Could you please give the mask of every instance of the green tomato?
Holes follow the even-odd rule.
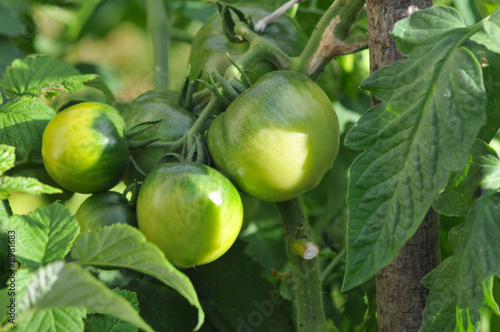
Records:
[[[227,57],[226,52],[230,55],[233,60],[237,60],[241,56],[249,49],[249,43],[246,41],[238,43],[228,40],[223,32],[221,19],[219,14],[217,13],[208,20],[201,28],[195,36],[192,45],[189,63],[191,67],[191,72],[196,75],[201,70],[205,71],[201,79],[208,80],[208,73],[218,71],[222,76],[231,64]],[[298,24],[290,17],[286,15],[282,15],[267,26],[261,36],[278,47],[290,56],[297,56],[301,53],[307,42],[307,37]],[[246,14],[251,16],[255,23],[273,12],[273,8],[262,4],[243,4],[236,7]],[[277,69],[275,65],[265,60],[261,60],[246,69],[253,71],[247,74],[253,83],[260,77],[266,73]]]
[[[70,107],[57,114],[49,123],[44,132],[42,140],[42,155],[47,172],[58,184],[71,191],[82,193],[94,193],[108,190],[120,182],[128,167],[130,158],[128,144],[125,134],[125,124],[119,113],[112,107],[105,104],[93,102],[85,102]]]
[[[335,159],[339,148],[339,125],[337,116],[327,96],[315,82],[303,75],[292,71],[275,71],[267,74],[232,102],[225,112],[218,116],[210,127],[207,138],[208,148],[216,167],[229,176],[241,191],[262,200],[275,202],[289,200],[316,187]]]
[[[182,268],[205,264],[210,262],[220,257],[231,247],[238,235],[242,226],[243,214],[242,202],[237,190],[227,178],[214,169],[202,164],[186,162],[184,163],[168,163],[162,164],[153,170],[146,178],[139,192],[136,209],[137,213],[138,226],[149,241],[155,244],[162,250],[169,261],[176,266]]]
[[[128,224],[132,226],[137,226],[137,222],[135,212],[131,207],[127,205],[127,200],[118,192],[110,191],[94,194],[86,199],[80,206],[75,215],[80,227],[82,233],[95,230],[99,228],[117,223],[121,223]]]
[[[162,120],[162,121],[154,125],[144,132],[131,138],[131,141],[146,140],[156,138],[160,138],[160,142],[174,141],[179,139],[190,129],[194,122],[195,118],[193,114],[180,107],[177,103],[178,97],[177,93],[169,92],[162,92],[153,90],[145,93],[133,100],[122,112],[122,116],[128,128],[136,124],[147,121]],[[132,156],[142,171],[147,174],[154,168],[155,168],[160,160],[166,153],[171,152],[163,149],[136,149],[130,152]],[[129,184],[135,179],[139,181],[144,180],[144,176],[131,164],[125,176],[124,180],[125,184]]]

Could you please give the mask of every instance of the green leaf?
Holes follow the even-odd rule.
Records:
[[[84,89],[84,82],[95,79],[98,75],[92,74],[82,75],[78,70],[68,63],[60,60],[56,60],[48,56],[38,56],[14,60],[4,75],[0,85],[7,97],[13,98],[23,96],[28,96],[33,98],[37,98],[42,96],[48,99],[55,97],[60,93],[72,93]]]
[[[353,139],[364,135],[371,144],[353,163],[349,185],[349,212],[347,266],[343,290],[348,290],[367,281],[379,270],[391,262],[408,239],[414,234],[440,190],[445,187],[452,172],[461,170],[466,164],[469,150],[485,121],[486,92],[483,85],[481,68],[475,56],[468,50],[460,46],[467,37],[477,30],[465,27],[457,12],[448,8],[434,7],[427,10],[417,11],[408,18],[397,23],[392,34],[398,48],[407,59],[382,68],[363,82],[362,87],[370,91],[385,104],[385,111],[378,110],[379,121],[370,114],[363,116],[357,126],[353,127],[346,139],[346,144],[356,146]],[[382,130],[373,125],[383,125]]]
[[[483,181],[484,171],[490,167],[494,170],[500,171],[500,161],[496,156],[495,151],[482,141],[476,141],[471,151],[468,163],[464,170],[453,175],[450,179],[447,186],[433,204],[434,209],[441,214],[452,216],[464,215],[468,214],[475,201],[477,192],[480,184]]]
[[[109,315],[95,314],[90,317],[90,323],[93,332],[136,332],[138,331],[137,327],[116,317]],[[137,300],[137,295],[135,292],[131,292],[127,290],[121,290],[118,288],[111,290],[117,294],[126,299],[138,313],[139,311],[139,304]]]
[[[41,182],[34,178],[26,177],[16,177],[2,176],[0,179],[0,199],[7,199],[12,192],[21,192],[31,194],[49,194],[62,193],[62,189],[54,188]]]
[[[117,224],[97,230],[99,231],[83,233],[79,236],[71,253],[71,256],[82,264],[96,265],[105,267],[128,268],[154,277],[173,288],[186,298],[190,303],[198,309],[198,324],[195,329],[199,329],[204,320],[204,313],[199,302],[197,295],[189,279],[169,262],[159,248],[151,243],[147,242],[143,234],[135,228],[127,225]]]
[[[186,272],[194,284],[207,315],[207,323],[213,326],[215,331],[245,331],[250,330],[264,332],[290,332],[295,330],[291,321],[283,312],[290,303],[281,296],[278,289],[273,288],[270,282],[261,276],[263,268],[250,257],[244,253],[245,243],[237,240],[227,253],[212,263],[188,270]],[[293,279],[289,277],[288,282],[293,284]]]
[[[18,325],[21,331],[35,331],[58,332],[84,332],[84,327],[83,318],[87,317],[85,308],[65,307],[66,308],[61,308],[38,310],[35,313],[20,321]]]
[[[37,150],[41,150],[43,132],[49,121],[54,117],[55,113],[53,109],[41,102],[26,97],[10,101],[0,106],[0,144],[6,144],[19,147],[30,148]]]
[[[32,268],[37,268],[42,265],[58,260],[63,259],[69,251],[75,239],[79,232],[79,227],[75,217],[71,215],[70,211],[57,202],[53,202],[50,206],[32,212],[25,216],[15,215],[10,218],[9,229],[16,230],[16,259],[21,263]]]
[[[14,167],[15,163],[15,148],[11,146],[0,144],[0,176],[8,170]]]
[[[498,259],[500,252],[498,241],[500,236],[500,195],[490,190],[483,193],[475,203],[466,220],[464,227],[459,233],[459,239],[455,249],[455,254],[444,261],[434,270],[423,279],[422,284],[431,291],[424,312],[424,318],[421,331],[468,331],[470,326],[476,326],[479,321],[479,309],[485,305],[498,314],[498,308],[493,299],[491,281],[493,275],[500,276],[500,266]],[[498,178],[491,181],[498,183]]]
[[[131,323],[146,331],[153,331],[151,327],[141,318],[137,312],[127,300],[111,291],[102,283],[97,280],[87,271],[83,270],[79,264],[73,263],[65,263],[62,261],[57,261],[40,268],[34,273],[30,283],[26,286],[25,293],[19,300],[19,308],[20,312],[25,312],[36,313],[42,310],[51,309],[56,309],[68,307],[87,308],[87,312],[98,312],[112,315]]]

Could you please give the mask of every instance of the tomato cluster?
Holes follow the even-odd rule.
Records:
[[[339,126],[337,116],[327,96],[315,82],[298,72],[278,69],[274,63],[258,57],[248,68],[253,73],[246,78],[253,84],[226,102],[208,102],[193,97],[193,93],[203,94],[196,89],[179,92],[148,91],[123,107],[121,113],[108,105],[92,102],[78,103],[59,112],[48,125],[43,136],[42,154],[47,171],[58,184],[71,191],[93,194],[81,206],[76,215],[82,232],[91,231],[113,223],[126,223],[138,227],[149,241],[157,245],[174,265],[182,268],[209,263],[224,254],[235,241],[244,223],[248,223],[251,211],[257,209],[259,200],[274,202],[290,200],[315,187],[336,158],[339,145]],[[216,15],[203,26],[194,40],[190,61],[192,71],[205,73],[225,72],[230,65],[226,52],[235,60],[246,55],[249,48],[248,42],[228,40],[222,30],[220,17]],[[299,27],[290,17],[282,16],[266,28],[260,36],[290,56],[298,56],[307,40]],[[108,191],[122,180],[129,186],[140,186],[138,194],[128,201],[125,194]],[[269,9],[246,5],[240,9],[259,19],[270,13]],[[219,91],[231,84],[220,75],[219,85],[208,91]],[[203,115],[210,109],[216,109],[217,117]],[[188,106],[182,100],[193,100],[201,104]],[[223,92],[219,95],[214,93],[211,100],[219,100]]]

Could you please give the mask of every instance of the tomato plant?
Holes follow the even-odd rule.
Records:
[[[47,171],[54,180],[66,189],[82,193],[93,193],[107,190],[119,183],[127,170],[129,162],[129,154],[128,143],[125,137],[125,124],[119,113],[113,107],[100,103],[87,102],[71,106],[55,116],[47,126],[43,134],[42,155]]]
[[[242,191],[261,200],[272,201],[283,201],[292,199],[307,191],[315,188],[335,160],[339,144],[339,126],[337,116],[328,98],[317,84],[301,74],[291,71],[278,71],[268,73],[230,104],[227,110],[216,119],[209,129],[207,141],[210,153],[216,165],[230,176]]]
[[[448,7],[432,6],[431,0],[387,1],[344,0],[203,1],[123,0],[44,2],[0,1],[0,281],[0,330],[5,331],[121,331],[187,331],[334,332],[500,330],[500,270],[498,240],[500,236],[500,133],[500,11],[497,1],[445,1]]]
[[[236,189],[227,178],[215,170],[204,165],[192,163],[174,163],[162,165],[154,169],[146,178],[140,190],[137,205],[138,228],[143,232],[148,240],[156,244],[165,254],[168,260],[178,267],[189,267],[208,263],[218,258],[228,250],[237,237],[241,228],[243,219],[243,208],[241,199]]]

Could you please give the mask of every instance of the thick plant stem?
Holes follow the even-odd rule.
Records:
[[[376,274],[376,291],[378,332],[417,332],[421,326],[428,290],[423,287],[421,283],[422,278],[439,264],[440,258],[439,231],[439,215],[431,209],[417,231],[403,247],[394,261]],[[432,0],[367,0],[366,9],[368,22],[368,26],[371,72],[373,73],[382,67],[390,64],[403,58],[396,48],[394,41],[390,38],[389,33],[393,29],[396,22],[410,15],[416,10],[432,7]],[[372,96],[372,105],[379,104],[378,100]]]
[[[163,0],[147,0],[147,25],[153,48],[154,65],[153,69],[154,77],[154,88],[158,90],[169,90],[169,79],[168,56],[170,37],[170,27],[166,11]]]
[[[367,47],[367,39],[365,35],[351,35],[350,30],[351,26],[356,20],[359,12],[364,6],[365,0],[335,0],[319,21],[304,50],[297,60],[292,63],[290,69],[301,72],[315,80],[321,73],[326,64],[333,58],[340,55],[356,52]]]
[[[296,242],[313,241],[312,233],[301,202],[300,197],[289,201],[281,202],[276,203],[282,220],[288,257],[292,265],[292,271],[294,279],[296,292],[296,298],[298,314],[297,331],[302,332],[335,331],[335,327],[326,320],[324,312],[321,291],[321,286],[318,262],[318,258],[306,259],[297,254],[297,252],[293,249]]]

